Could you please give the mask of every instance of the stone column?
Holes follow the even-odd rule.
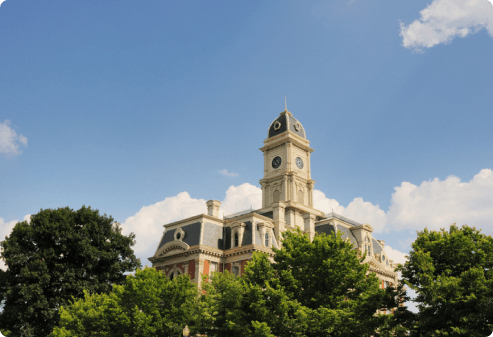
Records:
[[[202,279],[202,274],[204,270],[204,259],[199,259],[201,258],[195,260],[196,275],[197,283],[197,284],[199,288],[201,287]]]
[[[309,213],[305,213],[304,215],[303,213],[304,225],[304,232],[308,234],[311,241],[313,241],[314,235],[315,237],[315,232],[314,225],[316,217],[315,215]]]
[[[314,183],[313,181],[309,181],[307,185],[308,189],[308,206],[313,207],[313,193]]]

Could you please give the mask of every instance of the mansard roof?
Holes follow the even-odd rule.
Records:
[[[267,138],[271,138],[287,131],[289,131],[305,139],[306,137],[305,131],[302,125],[297,119],[293,117],[292,113],[287,110],[281,112],[279,117],[274,120],[269,127],[268,134]]]

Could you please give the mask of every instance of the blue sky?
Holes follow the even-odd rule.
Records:
[[[19,220],[42,209],[69,206],[75,209],[88,205],[114,217],[137,234],[137,254],[145,263],[154,251],[164,223],[205,211],[205,200],[222,200],[224,213],[237,211],[259,203],[258,182],[263,173],[262,145],[270,124],[283,109],[286,94],[288,109],[302,122],[314,150],[311,162],[319,206],[372,225],[376,231],[375,236],[384,239],[398,261],[408,251],[417,229],[447,227],[453,222],[478,226],[487,234],[493,234],[493,150],[491,133],[493,97],[493,5],[487,0],[365,1],[361,0],[232,2],[228,1],[54,1],[0,0],[0,233],[3,238]]]

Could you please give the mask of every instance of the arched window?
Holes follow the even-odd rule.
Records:
[[[174,271],[170,274],[169,279],[172,280],[175,278],[173,277],[179,276],[181,273],[177,270],[175,271]]]
[[[273,202],[279,202],[280,198],[280,192],[277,190],[275,190],[273,194]]]
[[[304,196],[303,191],[299,190],[297,194],[297,202],[301,204],[304,204]]]
[[[238,233],[235,233],[234,238],[234,247],[238,247],[239,246],[239,242]]]
[[[265,234],[265,246],[268,247],[269,247],[269,234],[267,231]]]

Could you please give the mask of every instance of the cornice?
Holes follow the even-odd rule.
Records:
[[[389,270],[389,267],[383,265],[377,260],[373,257],[367,257],[364,262],[365,263],[369,264],[369,270],[392,278],[396,278],[398,274],[392,270]]]
[[[286,204],[286,209],[291,208],[297,209],[302,211],[305,213],[310,213],[320,217],[324,216],[324,213],[321,211],[311,207],[303,205],[293,201],[287,201]]]
[[[282,133],[276,136],[264,140],[264,146],[260,150],[264,152],[271,149],[283,144],[289,143],[289,142],[298,146],[303,150],[310,152],[310,153],[315,150],[309,147],[310,142],[303,138],[288,130],[288,131]]]
[[[188,251],[177,251],[177,254],[170,255],[166,256],[154,257],[147,258],[151,263],[155,263],[164,262],[181,257],[186,257],[192,255],[198,254],[202,254],[222,258],[226,258],[234,256],[238,256],[258,251],[267,253],[268,255],[272,257],[274,256],[274,252],[270,249],[266,247],[252,244],[247,246],[241,247],[242,249],[229,250],[225,251],[219,250],[205,246],[199,245],[191,247]]]
[[[353,231],[363,229],[367,230],[371,232],[373,232],[373,227],[372,227],[368,224],[364,223],[366,224],[363,224],[358,226],[350,227],[350,230]]]
[[[272,219],[262,215],[256,212],[263,210],[264,209],[259,209],[251,212],[237,217],[224,220],[224,225],[228,227],[230,227],[230,223],[231,224],[235,222],[239,222],[244,221],[250,218],[253,220],[256,218],[265,222],[270,222],[274,221]]]

